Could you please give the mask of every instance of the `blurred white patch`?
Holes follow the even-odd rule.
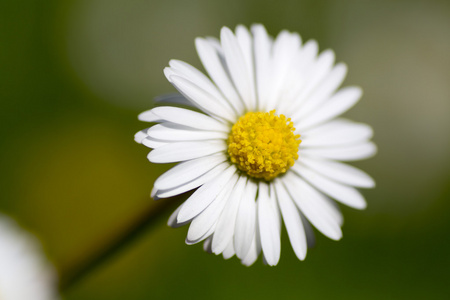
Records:
[[[20,229],[12,219],[0,214],[0,300],[50,300],[59,299],[56,295],[57,285],[57,279],[54,270],[44,257],[38,241],[34,237]]]

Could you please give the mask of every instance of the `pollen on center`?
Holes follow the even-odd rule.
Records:
[[[301,142],[300,135],[293,134],[295,130],[293,122],[282,114],[277,117],[275,109],[269,112],[249,112],[242,116],[232,127],[228,140],[228,151],[231,161],[237,165],[239,169],[245,172],[251,177],[263,179],[268,181],[287,171],[294,163],[298,158],[298,150]]]

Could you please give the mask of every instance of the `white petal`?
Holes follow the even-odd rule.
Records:
[[[312,137],[316,135],[320,135],[325,134],[329,131],[334,129],[334,127],[344,127],[353,124],[359,124],[344,118],[337,118],[335,119],[330,121],[311,128],[306,129],[301,131],[301,133],[303,139],[306,135],[308,137]],[[298,134],[298,129],[297,132]]]
[[[314,69],[316,58],[318,51],[318,43],[314,40],[309,40],[301,49],[296,56],[291,72],[291,89],[285,94],[286,101],[282,101],[279,105],[280,110],[292,117],[292,112],[298,111],[298,109],[306,98],[301,96],[306,84],[311,77],[311,74]]]
[[[177,218],[178,214],[181,209],[183,205],[182,203],[171,215],[169,218],[167,223],[168,225],[169,226],[173,228],[177,228],[182,226],[188,223],[189,222],[179,223],[177,222]]]
[[[171,104],[183,105],[193,107],[193,105],[190,101],[180,94],[176,93],[170,93],[172,94],[161,95],[157,97],[154,98],[154,102],[156,103]]]
[[[367,205],[365,200],[361,194],[354,188],[337,183],[307,168],[303,167],[299,164],[295,164],[292,169],[321,191],[326,194],[340,202],[351,207],[358,209],[364,209]]]
[[[163,141],[151,138],[148,136],[142,140],[141,143],[147,147],[154,149],[158,148],[166,145],[170,143],[167,141]]]
[[[249,99],[247,99],[247,105],[252,111],[257,109],[256,100],[255,74],[254,68],[253,41],[251,36],[247,28],[239,24],[236,29],[236,37],[243,54],[246,63],[247,73],[249,76],[250,92],[251,94]]]
[[[183,222],[192,219],[205,209],[229,183],[230,179],[236,171],[236,168],[232,165],[213,179],[203,185],[196,191],[185,201],[183,206],[181,210],[178,215],[178,222]]]
[[[250,248],[253,237],[255,233],[256,221],[256,204],[255,200],[257,192],[257,184],[249,180],[245,189],[244,195],[239,205],[235,227],[234,240],[235,251],[238,258],[244,258],[248,252]]]
[[[280,239],[280,219],[278,206],[276,202],[275,191],[272,191],[271,196],[269,196],[269,187],[266,183],[260,182],[259,186],[258,201],[258,222],[262,249],[266,262],[271,266],[277,265],[280,258],[280,252],[281,248]]]
[[[192,245],[200,242],[213,235],[215,228],[216,223],[214,223],[211,227],[210,226],[204,234],[204,235],[199,238],[195,240],[190,240],[190,239],[186,237],[185,242],[188,245]]]
[[[206,39],[213,47],[217,53],[221,62],[222,62],[222,66],[225,66],[225,62],[223,50],[219,39],[215,37],[207,36]]]
[[[151,191],[150,196],[151,198],[155,198],[156,194],[158,191],[158,189],[153,186],[152,190]],[[153,200],[157,200],[159,199],[155,199]]]
[[[207,156],[180,163],[163,174],[155,181],[154,186],[160,189],[169,189],[186,183],[208,172],[218,165],[226,160],[226,157],[222,154],[214,154],[216,155]]]
[[[333,214],[333,209],[325,199],[325,198],[315,191],[312,187],[305,183],[302,179],[290,172],[290,173],[286,175],[284,179],[285,185],[295,203],[307,219],[321,232],[326,236],[334,240],[339,240],[342,236],[341,229]]]
[[[171,73],[179,76],[184,77],[189,80],[215,97],[219,98],[223,98],[219,91],[210,80],[209,78],[200,71],[194,67],[187,63],[179,60],[173,59],[169,61],[169,66],[172,68]]]
[[[357,187],[366,188],[371,188],[375,187],[375,183],[373,179],[366,173],[361,170],[349,165],[341,163],[334,161],[315,159],[310,157],[300,156],[299,161],[309,168],[331,179],[341,183]]]
[[[221,30],[221,43],[224,53],[227,65],[232,79],[235,87],[236,87],[248,111],[251,107],[250,106],[253,101],[252,96],[250,77],[245,59],[241,49],[238,42],[236,38],[230,29],[224,26]]]
[[[298,35],[292,35],[286,31],[282,31],[277,37],[274,43],[273,48],[272,74],[270,83],[272,87],[271,90],[267,105],[267,111],[277,107],[279,102],[284,100],[284,91],[290,89],[285,87],[289,75],[289,71],[300,48],[300,40]]]
[[[173,69],[171,68],[166,67],[163,71],[166,78],[169,82],[173,84],[171,77],[171,76],[175,74]],[[188,98],[186,98],[187,100],[195,106],[196,106],[195,103],[194,103]]]
[[[145,130],[141,130],[135,134],[134,138],[137,143],[142,143],[142,141],[148,136],[147,134],[147,130],[149,129],[143,129]]]
[[[234,174],[228,185],[223,189],[212,203],[203,211],[196,217],[193,220],[189,228],[187,236],[188,240],[197,240],[204,236],[209,229],[215,224],[216,224],[223,210],[238,179],[238,175]]]
[[[307,95],[306,99],[297,100],[303,102],[302,105],[296,107],[294,114],[290,114],[292,118],[298,120],[303,118],[311,113],[329,98],[336,90],[342,83],[346,75],[347,71],[347,66],[342,63],[336,65],[317,86],[311,94],[312,95]]]
[[[313,63],[314,63],[318,54],[319,47],[317,41],[315,40],[308,40],[303,46],[301,54],[302,59],[300,60],[302,61],[301,65],[304,67],[308,66]]]
[[[181,93],[192,102],[196,104],[200,109],[208,114],[224,119],[233,123],[236,121],[235,115],[227,110],[225,106],[216,100],[215,100],[213,96],[189,80],[173,74],[170,78],[172,83],[178,90]]]
[[[301,136],[302,140],[301,147],[322,147],[339,146],[349,144],[357,144],[369,140],[373,135],[373,131],[371,127],[365,124],[345,121],[343,122],[339,120],[333,120],[308,131]]]
[[[312,199],[318,199],[319,204],[322,203],[320,206],[323,211],[326,211],[326,215],[334,219],[334,220],[341,228],[344,222],[344,218],[342,213],[337,203],[333,200],[319,191],[308,183],[307,181],[303,180],[304,184],[308,188],[306,188]],[[295,179],[300,177],[296,174],[295,174]]]
[[[138,115],[138,119],[141,121],[148,122],[158,122],[162,121],[160,117],[155,114],[154,115],[153,109],[142,112]]]
[[[185,126],[203,130],[207,130],[229,132],[230,129],[227,124],[224,124],[204,114],[181,108],[165,106],[153,108],[151,111],[161,119],[166,121]]]
[[[224,132],[216,131],[212,131],[200,130],[187,127],[169,122],[158,124],[151,127],[147,132],[147,133],[151,138],[169,141],[194,141],[207,140],[218,139],[225,140],[228,138],[228,134]]]
[[[183,77],[193,83],[207,92],[213,96],[215,101],[219,101],[229,112],[229,113],[234,114],[235,112],[231,107],[229,103],[223,96],[221,93],[208,77],[198,70],[192,66],[182,61],[176,60],[171,60],[169,63],[173,70],[173,74]]]
[[[196,141],[194,142],[185,142],[173,143],[165,145],[153,150],[149,153],[148,158],[151,162],[156,163],[168,163],[175,162],[184,161],[201,157],[213,154],[218,152],[225,151],[227,147],[226,143],[222,141]]]
[[[354,161],[358,160],[365,159],[372,156],[376,153],[377,149],[375,145],[371,142],[365,142],[360,144],[345,146],[338,147],[316,148],[302,148],[300,144],[299,155],[303,155],[328,159],[338,160],[345,161]]]
[[[316,61],[311,67],[311,74],[309,74],[308,79],[301,93],[298,97],[297,101],[303,102],[303,98],[308,98],[313,91],[315,90],[330,72],[334,62],[335,56],[334,52],[331,50],[324,50],[319,56]]]
[[[263,25],[258,24],[251,27],[254,38],[255,64],[256,85],[257,93],[258,104],[260,110],[266,110],[270,89],[270,80],[269,82],[271,71],[271,53],[272,43]]]
[[[198,37],[195,41],[197,51],[201,61],[206,70],[215,83],[219,88],[235,110],[238,115],[242,114],[244,110],[244,106],[237,93],[228,75],[224,65],[221,63],[220,58],[218,53],[215,49],[212,42],[206,40]]]
[[[315,235],[313,229],[311,225],[306,218],[302,212],[300,212],[300,214],[302,222],[304,228],[307,241],[307,244],[308,248],[311,248],[315,246],[316,242]]]
[[[157,190],[156,195],[159,198],[166,198],[175,196],[186,192],[196,188],[202,185],[216,177],[219,173],[223,171],[229,166],[229,162],[225,162],[220,164],[214,168],[210,171],[184,184],[182,184],[170,189],[161,190]]]
[[[215,254],[219,254],[223,252],[228,244],[232,240],[235,229],[236,218],[239,205],[242,198],[244,194],[247,178],[245,176],[241,176],[237,182],[235,187],[229,198],[216,226],[216,230],[214,234],[213,239],[212,249]]]
[[[332,119],[342,114],[353,106],[360,98],[362,94],[362,90],[358,87],[347,87],[340,90],[335,94],[328,100],[311,114],[300,120],[294,119],[293,120],[296,125],[297,131],[303,131],[308,128],[312,128],[314,126]]]
[[[275,189],[279,205],[281,212],[289,237],[291,244],[296,255],[300,260],[304,260],[306,256],[307,248],[307,244],[306,237],[302,222],[300,218],[299,212],[293,201],[279,180],[275,180]]]
[[[257,259],[261,250],[261,246],[257,235],[254,235],[250,248],[245,258],[241,260],[241,263],[245,265],[246,266],[251,266]]]
[[[211,236],[207,238],[204,243],[203,248],[205,252],[212,253],[212,248],[211,250],[212,242],[212,236]]]
[[[228,259],[235,255],[235,251],[234,247],[233,240],[230,240],[229,244],[228,245],[223,252],[223,255],[224,259]]]
[[[331,212],[335,218],[341,228],[343,226],[344,220],[343,215],[339,206],[337,202],[313,188],[314,191],[316,192],[328,202],[330,209]],[[304,182],[308,184],[306,181]]]

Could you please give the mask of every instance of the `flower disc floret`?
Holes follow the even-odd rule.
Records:
[[[298,158],[298,150],[301,142],[300,135],[294,135],[295,128],[292,120],[281,114],[277,117],[275,109],[269,112],[249,112],[242,116],[232,127],[228,140],[228,153],[232,162],[237,164],[238,168],[246,173],[250,176],[256,178],[264,179],[268,181],[287,171],[294,163]]]

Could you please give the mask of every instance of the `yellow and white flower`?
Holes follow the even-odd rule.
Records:
[[[344,219],[334,200],[357,209],[364,209],[367,203],[355,187],[366,188],[374,187],[375,183],[366,173],[340,161],[353,161],[367,158],[375,154],[377,148],[370,140],[373,134],[371,126],[338,118],[361,98],[362,90],[358,87],[339,88],[346,75],[347,67],[342,63],[335,64],[335,54],[329,49],[318,54],[318,42],[311,40],[303,44],[299,34],[283,31],[273,40],[262,25],[253,25],[250,31],[238,25],[234,34],[229,28],[222,27],[220,41],[213,38],[196,38],[196,49],[209,77],[185,62],[172,59],[164,72],[167,78],[181,94],[159,98],[160,103],[184,104],[200,111],[170,106],[160,106],[138,115],[141,121],[160,123],[135,134],[135,140],[153,149],[147,157],[153,163],[180,163],[159,177],[154,184],[152,196],[156,198],[167,198],[197,189],[171,216],[168,224],[175,227],[191,222],[186,241],[189,245],[203,241],[205,250],[218,254],[222,253],[226,259],[235,255],[246,265],[253,265],[262,250],[265,263],[276,266],[280,257],[280,235],[282,219],[298,259],[304,260],[307,250],[307,244],[314,239],[309,223],[330,239],[339,240],[342,236],[341,227]]]

